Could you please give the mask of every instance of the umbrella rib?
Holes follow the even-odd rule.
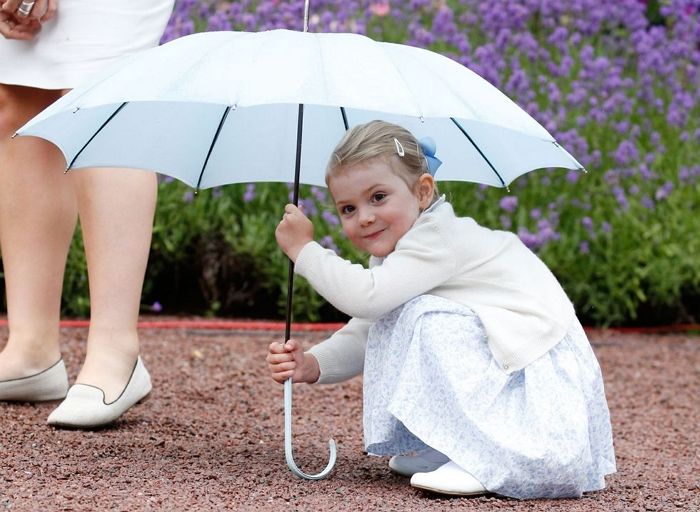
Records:
[[[349,129],[349,125],[345,108],[344,107],[340,107],[340,109],[343,121],[344,127],[346,131]]]
[[[507,185],[499,173],[490,161],[463,127],[459,123],[456,119],[451,117],[450,119],[470,142],[489,166],[496,175],[502,184],[504,188],[508,189]]]
[[[101,131],[124,107],[128,102],[123,102],[102,124],[76,154],[67,167],[66,171],[73,167],[74,164],[78,158],[85,149],[94,139]]]
[[[212,141],[206,157],[199,175],[197,183],[195,190],[198,191],[207,165],[214,148],[226,119],[231,109],[231,106],[227,106],[221,118],[218,126]]]

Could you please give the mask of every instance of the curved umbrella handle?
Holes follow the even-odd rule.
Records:
[[[336,444],[332,437],[329,441],[329,461],[327,465],[320,473],[313,475],[307,474],[300,470],[293,459],[292,436],[292,379],[290,378],[284,382],[284,399],[285,421],[285,456],[288,467],[293,473],[302,478],[312,480],[319,480],[325,478],[329,475],[335,464],[337,456]]]

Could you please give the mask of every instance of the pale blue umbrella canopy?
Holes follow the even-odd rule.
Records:
[[[435,179],[447,181],[467,181],[502,187],[530,170],[548,167],[582,169],[581,165],[535,120],[492,85],[462,65],[440,54],[409,46],[378,42],[357,34],[300,32],[277,30],[259,33],[213,32],[190,35],[122,60],[118,65],[66,95],[18,131],[22,135],[35,135],[51,141],[61,149],[70,168],[115,166],[151,169],[178,179],[194,187],[207,188],[237,182],[292,181],[296,154],[298,105],[304,104],[300,182],[325,187],[324,172],[328,156],[347,128],[379,118],[402,125],[419,138],[430,136],[435,140],[442,165]]]

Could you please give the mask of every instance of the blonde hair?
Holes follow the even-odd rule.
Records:
[[[383,159],[390,167],[395,174],[405,181],[408,186],[412,191],[420,175],[429,172],[425,156],[416,138],[411,132],[400,126],[385,121],[375,120],[364,124],[358,125],[347,131],[332,153],[326,169],[326,184],[330,179],[349,167],[374,159]],[[437,185],[434,186],[433,201],[439,197]]]

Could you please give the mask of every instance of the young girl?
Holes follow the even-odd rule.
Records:
[[[355,246],[371,254],[369,269],[345,260],[313,241],[313,226],[299,209],[289,204],[275,233],[279,246],[295,263],[295,270],[335,307],[353,317],[347,325],[305,353],[296,340],[270,344],[267,359],[274,381],[335,383],[364,372],[364,437],[368,454],[393,456],[388,464],[393,471],[411,477],[411,486],[446,494],[467,495],[491,492],[516,498],[573,497],[605,487],[604,476],[616,471],[609,416],[600,369],[572,305],[552,273],[514,234],[480,227],[473,219],[456,217],[450,204],[439,196],[431,172],[439,161],[426,153],[410,132],[393,124],[375,121],[351,129],[337,145],[327,169],[327,182],[346,235]]]

